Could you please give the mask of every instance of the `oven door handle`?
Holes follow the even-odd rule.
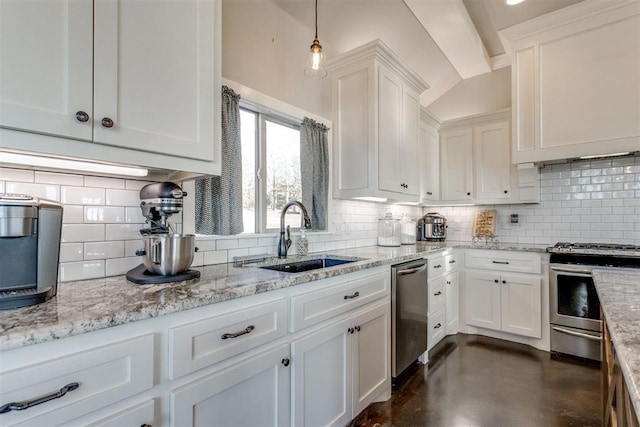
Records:
[[[552,265],[551,270],[561,272],[584,274],[590,275],[593,272],[589,269],[581,269],[566,267],[561,267],[553,266]]]
[[[553,326],[552,329],[558,332],[563,333],[595,341],[602,341],[602,337],[596,336],[591,335],[574,331],[559,327]]]

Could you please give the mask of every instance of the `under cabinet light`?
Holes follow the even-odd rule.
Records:
[[[510,6],[512,5],[516,5],[521,3],[525,0],[505,0],[505,4]]]
[[[617,153],[605,154],[593,155],[583,156],[579,157],[579,159],[584,160],[595,159],[613,157],[627,156],[632,154],[632,152],[621,152]]]
[[[381,203],[387,202],[388,199],[384,198],[374,197],[356,197],[352,198],[355,199],[363,201],[378,202],[383,202]]]
[[[39,156],[5,152],[0,152],[0,163],[35,167],[39,167],[88,172],[115,175],[123,175],[128,176],[143,177],[148,175],[148,169],[107,164],[96,163],[85,161]]]

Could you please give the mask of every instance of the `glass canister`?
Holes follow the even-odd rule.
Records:
[[[399,219],[393,217],[393,216],[390,212],[378,220],[378,237],[377,241],[379,246],[401,246],[401,224]]]
[[[416,242],[416,221],[412,219],[405,214],[403,214],[400,221],[401,225],[401,244],[406,245],[414,245]]]

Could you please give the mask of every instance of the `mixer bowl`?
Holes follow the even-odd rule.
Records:
[[[140,253],[143,255],[143,264],[150,273],[166,276],[179,274],[187,270],[193,261],[195,250],[195,235],[191,234],[187,235],[175,234],[150,234],[144,236],[144,251]]]

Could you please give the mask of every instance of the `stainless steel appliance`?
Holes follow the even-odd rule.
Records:
[[[63,208],[59,203],[22,194],[0,193],[0,309],[15,308],[37,304],[47,300],[56,294]]]
[[[597,268],[640,268],[640,246],[590,243],[559,243],[550,249],[550,295],[551,351],[599,361],[601,360],[602,326],[599,300],[594,287],[591,270]]]
[[[446,219],[443,215],[433,212],[425,215],[418,220],[416,231],[416,241],[444,241],[446,237]]]
[[[427,350],[427,318],[428,300],[427,277],[427,260],[422,259],[392,266],[392,378],[396,377],[417,360],[419,356]]]
[[[195,234],[182,235],[176,233],[167,219],[172,215],[180,212],[183,205],[183,197],[187,195],[177,184],[170,182],[163,182],[146,185],[140,191],[141,206],[142,213],[149,227],[140,230],[144,241],[145,249],[138,250],[136,254],[143,257],[143,264],[127,272],[126,278],[134,283],[145,284],[151,284],[166,283],[191,279],[200,277],[200,272],[196,270],[189,270],[196,250],[195,243]]]

